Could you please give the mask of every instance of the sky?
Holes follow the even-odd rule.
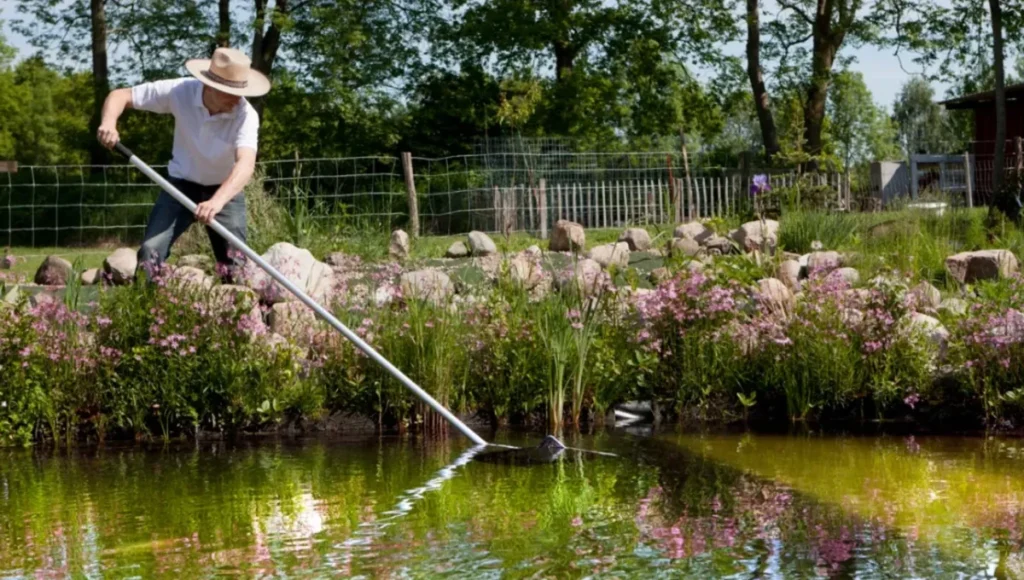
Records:
[[[903,84],[913,77],[901,69],[899,61],[892,53],[891,49],[883,50],[868,46],[857,49],[844,49],[841,54],[855,57],[856,61],[851,65],[851,69],[862,73],[866,84],[877,104],[888,111],[892,111],[892,106]],[[12,2],[0,0],[0,29],[8,42],[18,50],[20,59],[29,55],[34,51],[26,39],[14,33],[9,22],[18,16]],[[733,43],[724,47],[724,52],[731,55],[743,55],[745,46],[741,43]],[[943,100],[949,84],[934,82],[933,86],[937,100]],[[762,20],[766,20],[768,14],[773,13],[774,0],[765,0],[764,4]],[[920,72],[904,54],[904,66],[911,72]],[[948,5],[951,0],[938,0],[940,4]]]

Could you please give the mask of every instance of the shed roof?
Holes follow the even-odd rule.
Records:
[[[938,102],[947,109],[974,109],[994,105],[995,93],[994,89],[987,91],[970,94],[955,98]],[[1007,103],[1018,101],[1024,99],[1024,83],[1017,83],[1019,84],[1007,85],[1005,88]]]

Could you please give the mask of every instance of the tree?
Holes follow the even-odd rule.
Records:
[[[747,0],[746,6],[747,38],[746,50],[747,62],[747,71],[750,81],[753,99],[764,144],[765,154],[770,160],[780,151],[778,136],[770,106],[769,99],[763,78],[763,72],[761,62],[760,17],[760,10],[758,0]]]
[[[580,127],[593,124],[594,111],[583,104],[591,103],[608,115],[608,123],[620,123],[618,107],[605,107],[608,95],[619,95],[638,78],[622,79],[623,70],[643,68],[650,75],[637,85],[660,85],[670,78],[682,79],[681,70],[694,63],[717,63],[716,47],[736,36],[728,0],[669,0],[651,3],[640,0],[450,0],[451,9],[459,16],[450,23],[441,24],[434,30],[435,59],[448,65],[494,63],[490,70],[499,78],[515,73],[538,74],[553,81],[547,87],[545,131],[559,135],[580,135]],[[633,94],[633,98],[650,102],[650,92],[645,95]],[[631,120],[643,126],[642,115],[630,114]],[[666,100],[655,100],[654,105],[661,108]],[[673,133],[673,127],[663,127],[664,133]]]
[[[905,156],[921,153],[946,153],[957,150],[961,144],[951,128],[952,122],[948,114],[935,100],[934,92],[929,81],[919,75],[906,82],[901,89],[900,93],[893,104],[893,117],[898,129],[898,140]]]
[[[890,157],[898,152],[896,145],[896,133],[888,116],[872,100],[872,96],[864,82],[862,73],[847,70],[836,74],[829,94],[828,113],[830,128],[829,132],[837,154],[845,170],[849,170],[855,163]]]
[[[33,22],[26,22],[20,19],[14,21],[14,29],[29,38],[31,43],[43,52],[57,55],[61,58],[81,62],[88,57],[91,66],[92,74],[92,98],[93,108],[90,127],[93,132],[98,128],[103,101],[110,89],[107,52],[108,46],[108,33],[112,20],[107,10],[106,0],[72,0],[68,2],[57,0],[19,0],[18,11],[32,16]],[[108,151],[95,141],[89,147],[91,163],[98,165],[108,160]]]
[[[108,74],[107,43],[107,28],[105,8],[106,0],[90,0],[90,21],[93,91],[93,111],[89,129],[97,129],[101,122],[103,103],[110,89]],[[91,148],[91,164],[96,165],[101,165],[105,163],[108,157],[107,150],[97,142]]]
[[[803,113],[803,155],[807,168],[813,170],[825,151],[825,131],[827,101],[834,68],[844,68],[850,59],[841,57],[843,47],[870,44],[883,46],[903,41],[912,36],[912,32],[905,29],[904,17],[910,12],[909,6],[927,0],[891,0],[872,3],[861,0],[775,0],[780,9],[774,17],[765,23],[760,22],[757,2],[747,0],[748,37],[748,69],[751,73],[755,103],[767,103],[769,91],[781,92],[793,86],[802,87],[801,109]],[[767,69],[766,63],[773,64],[774,88],[765,88],[764,93],[757,87],[756,70]],[[760,116],[766,120],[779,113],[758,104]],[[774,148],[770,129],[765,142],[766,151]],[[761,32],[767,32],[767,39],[760,42],[760,49],[755,49]],[[762,125],[762,134],[770,125],[765,121]],[[894,30],[888,37],[880,32]]]
[[[909,13],[906,22],[913,33],[901,39],[920,55],[914,60],[925,67],[935,67],[929,78],[948,80],[966,93],[994,88],[996,115],[995,171],[992,179],[997,191],[1004,178],[1006,122],[1005,111],[1005,40],[1012,40],[1019,50],[1024,44],[1024,6],[1020,2],[961,0],[951,0],[949,5],[939,5],[933,1],[920,3],[915,12]]]
[[[1002,22],[1002,15],[1000,5],[1000,0],[989,0],[991,15],[993,56],[995,79],[996,145],[995,149],[993,187],[995,191],[1001,190],[1004,184],[1005,178],[1006,108],[1003,41]]]

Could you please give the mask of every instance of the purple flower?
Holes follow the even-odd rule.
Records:
[[[916,393],[912,393],[904,398],[904,402],[912,409],[915,408],[915,404],[919,401],[919,395]]]
[[[759,174],[754,176],[750,188],[750,195],[755,196],[760,195],[770,190],[769,180],[767,174]]]

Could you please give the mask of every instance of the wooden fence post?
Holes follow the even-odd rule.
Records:
[[[972,175],[970,159],[970,153],[965,151],[964,156],[965,183],[966,187],[966,200],[968,208],[973,208],[973,198]]]
[[[540,239],[547,239],[548,235],[548,216],[547,207],[546,184],[546,180],[542,177],[539,181],[539,185],[537,203],[537,208],[539,213]]]
[[[415,186],[411,152],[402,152],[401,156],[402,160],[404,177],[407,191],[407,195],[410,227],[410,236],[414,238],[419,237],[419,224],[418,201]]]

